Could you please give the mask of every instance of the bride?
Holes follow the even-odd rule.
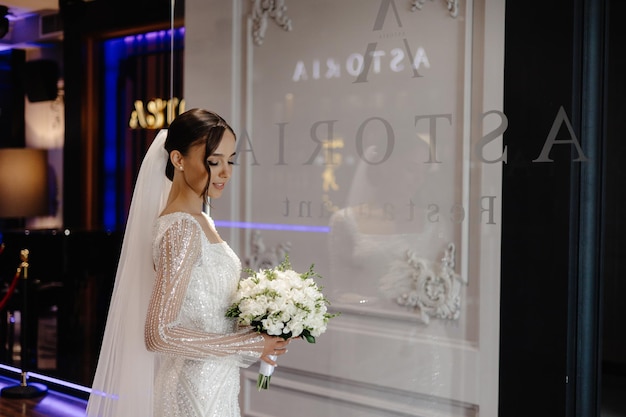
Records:
[[[236,137],[230,126],[216,113],[199,109],[192,109],[178,116],[166,131],[159,132],[145,157],[135,186],[100,355],[87,410],[87,417],[145,417],[206,416],[239,417],[239,370],[260,359],[275,366],[268,356],[284,354],[289,341],[257,333],[247,328],[240,329],[224,315],[240,278],[241,262],[217,232],[213,220],[202,211],[208,199],[220,197],[232,173]]]

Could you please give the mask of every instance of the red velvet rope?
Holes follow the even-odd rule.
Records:
[[[10,298],[14,292],[15,288],[17,285],[19,278],[21,274],[21,268],[22,267],[18,268],[10,286],[9,287],[7,292],[4,296],[2,300],[0,300],[0,310],[4,309],[5,305]],[[5,244],[0,244],[0,253],[1,255],[5,248]]]
[[[0,300],[0,310],[4,309],[5,305],[10,298],[14,292],[15,288],[16,287],[21,274],[21,268],[18,268],[18,269],[7,292],[4,296],[2,300]]]

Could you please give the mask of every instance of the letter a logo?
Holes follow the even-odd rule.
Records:
[[[397,23],[400,28],[402,25],[394,0],[381,0],[381,4],[375,21],[373,30],[376,31],[382,30],[384,23],[386,17],[390,7],[392,8]]]
[[[373,31],[378,31],[382,30],[386,18],[389,10],[391,8],[395,17],[398,27],[402,29],[402,24],[394,0],[381,0],[380,6],[374,24]],[[375,51],[378,43],[376,41],[368,44],[365,52],[363,56],[363,64],[357,78],[353,83],[363,83],[368,81],[367,77],[371,67]],[[423,77],[417,70],[417,65],[409,46],[408,41],[405,37],[403,40],[407,55],[412,64],[411,66],[414,78]]]

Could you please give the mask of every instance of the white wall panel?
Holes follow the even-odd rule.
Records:
[[[232,189],[213,205],[212,215],[244,262],[252,252],[253,232],[261,236],[265,256],[278,261],[285,248],[296,270],[306,270],[313,262],[334,310],[342,312],[314,345],[293,341],[289,354],[282,357],[269,391],[257,392],[254,386],[256,366],[243,373],[243,414],[251,416],[335,416],[497,416],[501,175],[501,155],[504,1],[424,1],[419,11],[420,1],[386,0],[289,0],[284,15],[291,19],[291,31],[285,31],[268,13],[262,45],[254,43],[252,1],[187,0],[186,7],[185,96],[189,107],[208,107],[224,114],[237,130],[240,157]],[[428,279],[413,281],[419,272],[415,262],[421,262]],[[401,303],[405,294],[418,301],[409,307]],[[458,5],[458,15],[452,16],[447,5]],[[445,255],[451,243],[455,250]]]

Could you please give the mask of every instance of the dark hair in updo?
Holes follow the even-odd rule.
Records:
[[[214,153],[221,141],[225,130],[229,131],[235,136],[234,131],[222,117],[213,112],[206,110],[194,108],[183,113],[176,117],[169,126],[164,147],[168,154],[175,150],[179,151],[183,156],[187,155],[190,148],[200,143],[205,143],[205,151],[204,160]],[[170,180],[173,180],[174,172],[174,167],[168,156],[165,174]],[[202,194],[207,197],[211,176],[210,168],[205,162],[205,167],[209,176]]]

